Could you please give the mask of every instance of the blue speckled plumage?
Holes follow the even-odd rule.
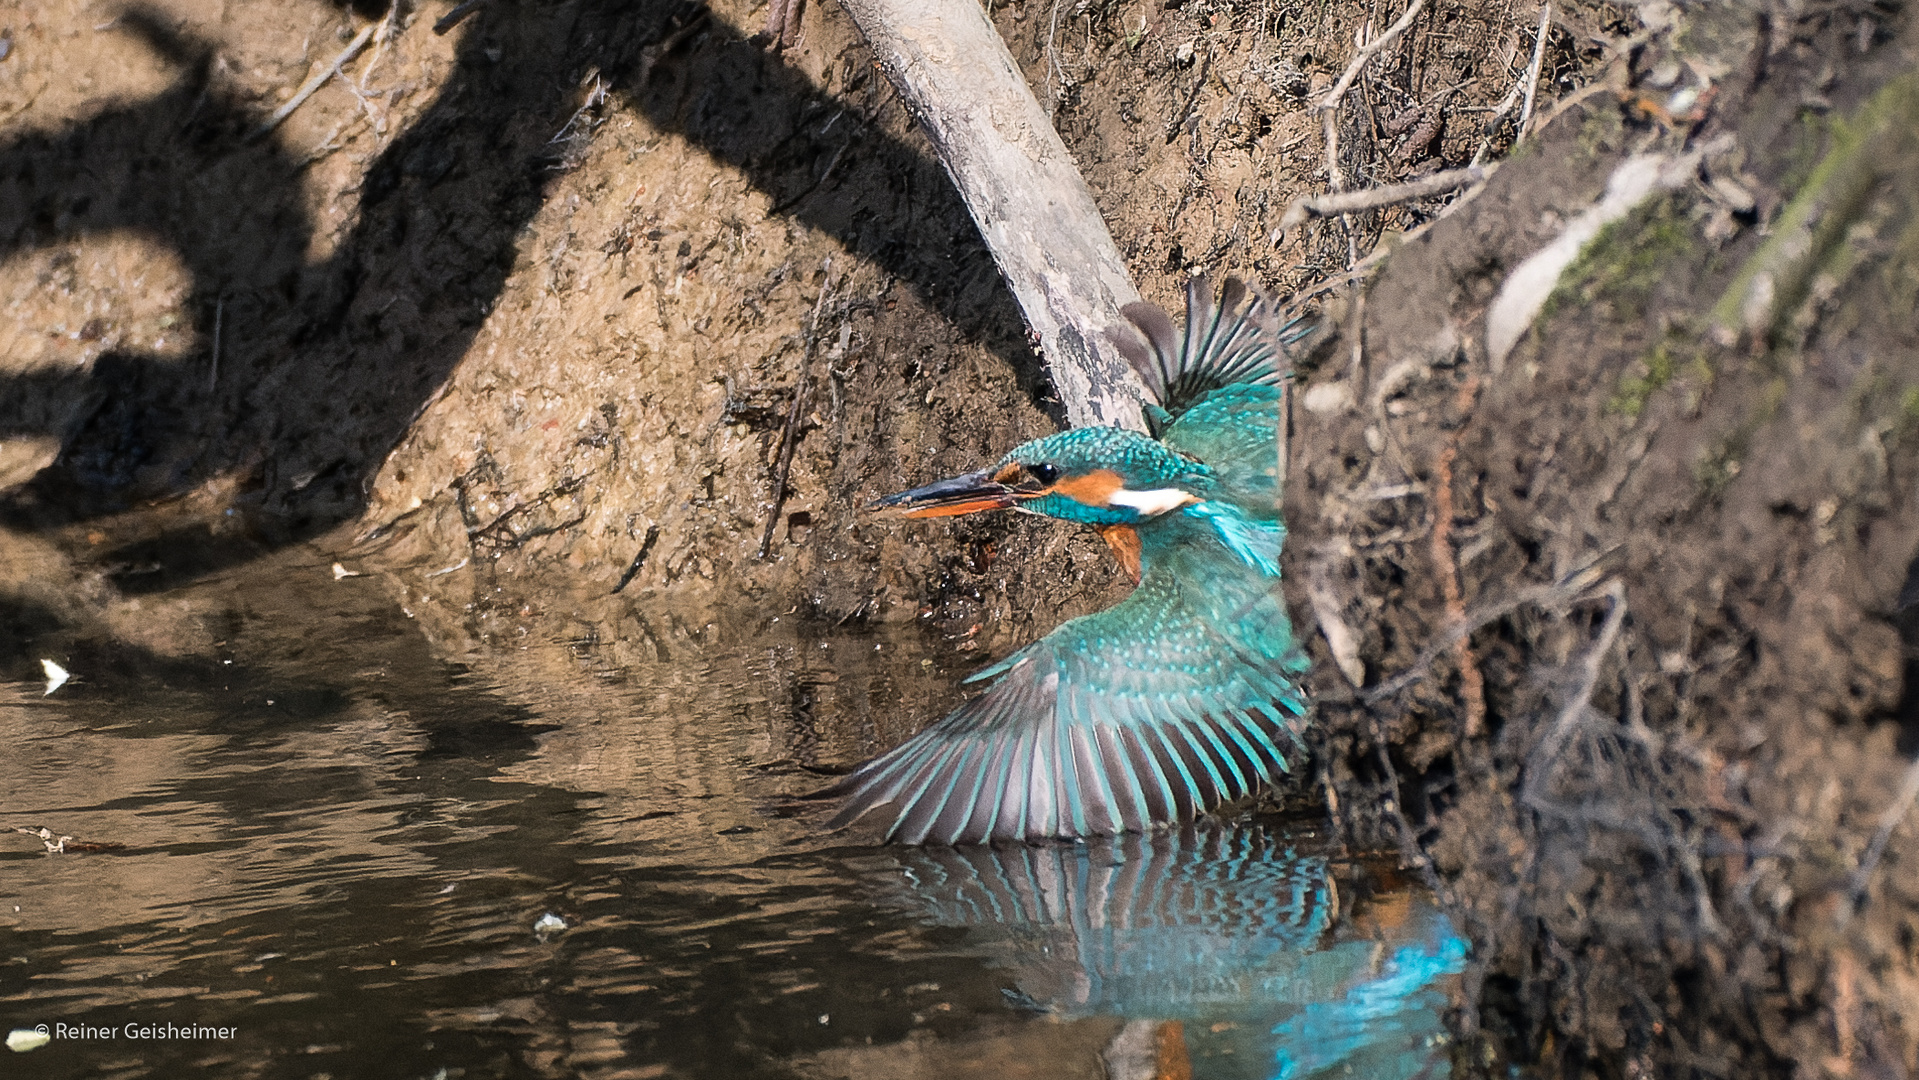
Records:
[[[832,790],[847,797],[835,826],[885,808],[887,837],[909,843],[1065,838],[1133,832],[1187,819],[1254,792],[1288,770],[1308,707],[1297,681],[1306,668],[1279,591],[1279,558],[1284,532],[1278,509],[1277,440],[1279,389],[1287,335],[1265,300],[1229,279],[1219,304],[1198,279],[1192,284],[1184,335],[1156,307],[1130,304],[1125,313],[1146,338],[1116,337],[1155,399],[1146,409],[1151,436],[1115,428],[1080,428],[1029,442],[986,470],[880,500],[923,517],[1009,507],[1099,527],[1139,578],[1134,594],[1104,612],[1075,619],[967,681],[994,680],[986,691],[902,745],[862,766]]]

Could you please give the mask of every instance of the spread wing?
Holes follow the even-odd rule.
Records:
[[[1277,517],[1280,383],[1285,371],[1287,346],[1299,336],[1294,323],[1280,324],[1269,301],[1234,278],[1227,279],[1218,303],[1203,278],[1189,281],[1186,331],[1182,336],[1159,308],[1146,304],[1127,305],[1123,312],[1144,334],[1145,344],[1128,334],[1113,337],[1159,403],[1144,408],[1149,430],[1167,446],[1201,460],[1214,470],[1222,485],[1221,496],[1261,518]]]
[[[1207,280],[1194,276],[1188,283],[1186,326],[1182,335],[1159,307],[1144,303],[1127,304],[1121,311],[1144,335],[1144,342],[1127,333],[1113,333],[1113,341],[1141,377],[1158,406],[1146,409],[1150,433],[1157,438],[1189,409],[1220,389],[1242,385],[1276,387],[1285,373],[1285,347],[1299,338],[1295,322],[1280,323],[1272,303],[1236,278],[1227,278],[1217,303]]]
[[[848,800],[833,822],[835,828],[879,809],[889,815],[887,838],[915,844],[931,840],[950,844],[1107,835],[1183,820],[1253,792],[1289,769],[1282,744],[1300,745],[1297,720],[1307,708],[1294,679],[1307,665],[1295,646],[1274,576],[1241,574],[1237,589],[1175,557],[1150,571],[1132,596],[1104,612],[1071,621],[974,679],[998,677],[985,692],[902,745],[860,767],[832,790]]]

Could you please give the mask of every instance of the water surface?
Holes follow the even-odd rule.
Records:
[[[1459,947],[1429,902],[1369,869],[1336,858],[1308,833],[1258,821],[1215,822],[1150,838],[1033,848],[915,851],[820,834],[821,805],[794,798],[827,782],[810,765],[849,761],[953,703],[958,667],[919,636],[776,624],[697,626],[637,608],[608,626],[534,617],[485,646],[423,628],[418,593],[391,578],[333,578],[328,561],[306,551],[144,598],[186,631],[171,649],[123,645],[68,657],[77,679],[48,696],[39,682],[0,685],[0,824],[73,836],[64,854],[21,832],[0,834],[0,1018],[9,1029],[49,1025],[50,1044],[4,1058],[9,1076],[487,1077],[1090,1076],[1125,1021],[1144,1021],[1203,1078],[1444,1074],[1440,1010]]]

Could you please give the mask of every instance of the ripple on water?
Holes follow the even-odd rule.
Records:
[[[672,636],[616,663],[580,638],[453,656],[437,651],[371,578],[345,580],[286,558],[160,598],[223,627],[204,655],[136,656],[86,672],[50,699],[24,684],[0,694],[0,781],[8,826],[39,825],[114,849],[52,856],[27,835],[0,844],[0,1002],[13,1026],[81,1024],[116,1036],[61,1039],[7,1062],[25,1075],[516,1076],[1101,1075],[1098,1056],[1124,1020],[1179,1021],[1198,1076],[1412,1075],[1399,1066],[1431,1058],[1440,990],[1459,957],[1432,905],[1404,889],[1372,892],[1376,879],[1262,823],[1216,824],[1141,840],[962,852],[865,848],[819,834],[820,807],[792,799],[826,782],[812,765],[844,765],[945,711],[958,674],[915,633],[799,636],[787,629]],[[128,1025],[232,1027],[231,1038],[137,1038]],[[566,929],[535,933],[550,912]]]

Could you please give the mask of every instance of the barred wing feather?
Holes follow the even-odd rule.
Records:
[[[987,690],[920,734],[851,774],[833,790],[848,797],[834,827],[884,809],[888,840],[955,844],[1116,834],[1188,818],[1254,792],[1289,770],[1283,744],[1296,744],[1305,701],[1292,680],[1303,669],[1281,604],[1263,581],[1223,618],[1188,605],[1177,571],[1170,566],[1149,575],[1129,599],[1104,612],[1070,621],[980,676],[997,677]]]
[[[1296,339],[1292,323],[1279,323],[1271,302],[1236,278],[1227,278],[1217,303],[1207,280],[1198,276],[1189,281],[1186,325],[1183,335],[1159,307],[1144,303],[1127,304],[1121,311],[1144,335],[1144,343],[1129,334],[1115,333],[1112,339],[1142,379],[1165,416],[1148,418],[1156,438],[1164,426],[1216,390],[1240,384],[1277,385],[1283,375],[1285,346]]]

